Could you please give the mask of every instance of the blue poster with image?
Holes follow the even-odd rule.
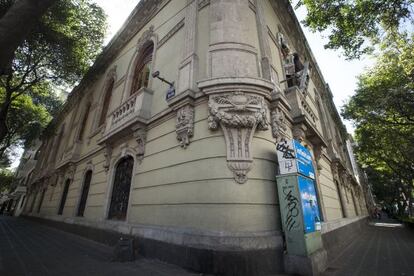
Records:
[[[301,198],[303,214],[304,225],[304,229],[305,233],[309,233],[321,230],[321,224],[319,208],[316,193],[315,187],[314,180],[302,176],[298,176],[298,183],[299,191]]]

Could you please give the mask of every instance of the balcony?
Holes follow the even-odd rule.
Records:
[[[285,94],[288,101],[292,109],[291,114],[294,121],[300,121],[307,120],[310,124],[315,125],[317,119],[316,115],[310,106],[310,104],[306,98],[303,92],[299,88],[298,86],[294,86],[287,89]]]
[[[108,142],[117,138],[128,134],[132,132],[132,128],[140,124],[145,125],[150,117],[151,113],[150,112],[151,105],[152,103],[153,91],[146,88],[142,88],[137,92],[132,95],[123,103],[117,108],[108,116],[102,138],[98,140],[98,143],[101,144]]]
[[[80,143],[81,142],[77,141],[68,149],[66,149],[62,155],[61,159],[57,161],[56,165],[56,169],[62,168],[63,167],[73,162],[79,158],[80,154]]]

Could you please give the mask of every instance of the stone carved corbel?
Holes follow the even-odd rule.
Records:
[[[251,141],[256,128],[260,130],[268,130],[268,125],[266,116],[267,112],[267,106],[263,96],[249,94],[241,92],[235,92],[209,96],[209,119],[208,117],[209,128],[215,130],[220,126],[223,130],[226,142],[227,154],[227,164],[229,168],[233,173],[236,181],[241,184],[247,182],[247,174],[250,170],[253,162],[251,151]]]
[[[271,116],[272,136],[277,139],[276,143],[282,140],[287,138],[286,134],[288,129],[287,121],[286,117],[284,113],[281,109],[276,107],[271,112]]]
[[[320,163],[320,160],[322,156],[324,147],[321,145],[317,145],[313,147],[313,151],[318,171],[321,171],[322,169],[322,167]]]
[[[112,147],[108,144],[107,144],[104,149],[104,152],[105,162],[103,166],[106,172],[108,172],[110,167],[110,162],[112,155]]]
[[[50,186],[55,187],[56,187],[57,183],[58,185],[59,177],[59,171],[56,171],[51,177]]]
[[[74,163],[70,163],[65,171],[65,179],[68,179],[72,180],[74,179],[74,175],[76,170],[76,165]]]
[[[180,142],[182,148],[186,148],[189,144],[191,139],[189,138],[193,136],[194,126],[194,107],[189,105],[186,105],[182,107],[177,111],[176,124],[176,130],[177,138]]]
[[[305,140],[306,140],[306,132],[307,128],[304,124],[294,125],[292,132],[294,140],[295,139],[301,142]]]
[[[137,143],[137,147],[136,152],[137,152],[136,156],[139,161],[141,163],[145,153],[145,146],[146,142],[147,132],[145,128],[137,128],[139,129],[135,129],[133,135]]]

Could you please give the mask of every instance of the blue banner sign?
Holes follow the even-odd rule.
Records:
[[[297,165],[298,173],[311,178],[314,179],[315,177],[312,157],[310,151],[296,140],[293,140],[296,154]]]
[[[298,176],[298,186],[301,199],[303,215],[304,227],[304,232],[309,233],[321,230],[321,224],[319,208],[315,188],[314,180],[302,176]]]
[[[281,175],[293,173],[298,173],[313,179],[315,178],[315,173],[314,169],[312,156],[309,150],[301,144],[296,140],[280,141],[276,146],[279,165],[280,173]]]

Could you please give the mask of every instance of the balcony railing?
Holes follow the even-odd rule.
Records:
[[[139,123],[145,124],[150,117],[150,111],[152,100],[153,92],[146,88],[141,88],[138,92],[132,95],[123,103],[117,108],[108,116],[104,132],[102,137],[97,143],[102,143],[131,129],[135,125]]]

